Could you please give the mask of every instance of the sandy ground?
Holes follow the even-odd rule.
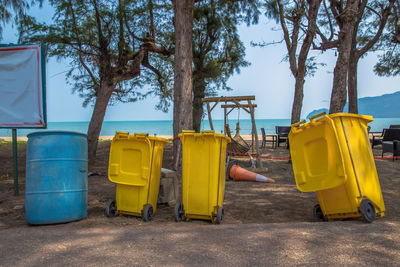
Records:
[[[127,226],[110,226],[82,227],[71,224],[53,226],[27,227],[0,229],[2,240],[0,247],[1,265],[6,266],[171,266],[286,266],[300,265],[313,266],[327,265],[341,266],[345,265],[364,266],[398,266],[400,257],[399,234],[400,236],[399,224],[384,219],[370,224],[349,221],[328,223],[283,223],[255,224],[193,225],[185,223],[162,227],[151,224],[139,227]]]
[[[276,180],[276,184],[269,184],[250,182],[227,182],[224,204],[225,210],[223,225],[216,225],[203,221],[195,221],[176,223],[173,219],[173,207],[164,206],[157,209],[157,214],[152,222],[146,223],[135,217],[119,217],[110,219],[104,216],[104,208],[107,200],[115,197],[115,186],[106,177],[110,141],[100,142],[97,162],[90,171],[100,174],[89,178],[89,192],[88,217],[80,221],[57,225],[45,226],[30,226],[25,223],[24,204],[25,165],[25,155],[26,143],[19,142],[20,182],[20,196],[14,197],[11,143],[0,143],[0,233],[2,237],[0,244],[0,265],[77,265],[150,265],[257,265],[331,264],[340,265],[399,265],[400,258],[400,160],[377,160],[376,163],[386,207],[386,217],[377,220],[371,224],[367,224],[358,219],[320,223],[312,222],[311,211],[317,200],[314,193],[300,193],[295,185],[291,164],[286,161],[270,160],[263,160],[264,165],[269,170],[263,174]],[[288,157],[288,150],[282,147],[275,149],[269,147],[263,150],[263,156]],[[171,168],[171,145],[167,145],[164,154],[163,168]],[[235,157],[241,166],[250,167],[250,159],[243,157]],[[380,156],[380,147],[374,149],[375,156]]]

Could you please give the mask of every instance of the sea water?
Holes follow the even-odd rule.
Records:
[[[133,133],[147,133],[151,135],[173,135],[173,120],[153,120],[151,121],[105,121],[102,126],[100,136],[114,136],[116,131],[121,131]],[[87,133],[89,122],[48,122],[48,126],[47,129],[17,129],[17,136],[25,136],[30,133],[37,131],[60,130]],[[290,126],[290,119],[255,119],[258,134],[262,134],[260,128],[264,128],[267,134],[275,133],[275,126]],[[369,124],[371,127],[371,131],[378,132],[382,131],[383,128],[387,128],[392,124],[400,124],[400,118],[375,118],[374,121]],[[252,128],[251,119],[242,119],[239,121],[240,133],[242,135],[246,135],[251,134]],[[214,128],[217,133],[223,133],[224,120],[213,120],[213,124]],[[12,133],[12,129],[0,129],[0,137],[11,137]],[[228,121],[232,135],[236,134],[236,119]],[[201,130],[210,130],[210,126],[208,120],[203,120],[202,123]]]

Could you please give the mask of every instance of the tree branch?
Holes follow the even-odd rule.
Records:
[[[326,4],[326,0],[323,1],[324,5],[324,9],[326,13],[327,18],[328,16],[328,21],[331,34],[329,38],[327,39],[331,41],[332,40],[334,35],[334,31],[333,24],[331,19],[330,14],[328,11],[327,5]]]
[[[98,85],[97,87],[98,83],[95,77],[90,69],[86,64],[84,61],[83,57],[82,56],[81,52],[78,52],[79,58],[79,60],[82,65],[88,73],[91,78],[94,85],[94,88],[96,92],[98,87]]]
[[[343,2],[339,3],[338,2],[337,0],[330,0],[330,8],[335,20],[336,20],[338,25],[339,25],[339,28],[342,28],[343,26],[343,22],[340,16],[341,16],[343,11],[343,7],[342,6]]]
[[[78,43],[79,48],[78,52],[79,58],[79,60],[82,65],[86,70],[91,78],[94,85],[94,86],[98,85],[97,84],[97,81],[95,77],[90,69],[86,64],[82,56],[82,45],[81,41],[79,37],[77,24],[76,21],[75,13],[73,9],[71,1],[69,1],[69,7],[72,17],[73,24],[74,30],[75,35]],[[97,92],[96,88],[96,86],[95,89]]]
[[[366,10],[367,9],[379,17],[380,20],[382,20],[382,17],[380,13],[379,13],[374,9],[368,6],[366,6]]]
[[[147,68],[149,69],[156,74],[158,83],[159,83],[161,92],[164,94],[165,92],[164,88],[165,88],[163,81],[163,78],[161,72],[155,68],[149,63],[148,52],[145,52],[142,62],[142,65]]]
[[[324,42],[319,45],[321,46],[312,47],[314,48],[312,49],[325,51],[332,48],[337,48],[339,45],[339,41],[337,40],[333,40],[335,41],[331,41],[324,43]]]
[[[289,55],[289,61],[291,70],[294,76],[297,72],[297,66],[295,53],[296,51],[293,52],[293,45],[290,40],[290,36],[287,27],[285,20],[284,8],[281,0],[278,0],[279,13],[281,25],[284,34],[284,38]]]
[[[396,0],[389,0],[389,5],[384,9],[383,10],[379,26],[378,30],[373,38],[363,47],[356,52],[357,59],[363,55],[372,48],[379,39],[381,35],[386,24],[388,18]]]
[[[141,49],[143,49],[147,52],[153,52],[161,54],[166,56],[170,56],[172,53],[164,47],[158,46],[153,42],[149,41],[148,41],[141,45]]]
[[[149,0],[148,4],[149,8],[150,16],[150,31],[153,42],[155,39],[155,30],[154,21],[153,8],[153,4],[152,0]]]
[[[302,47],[301,47],[298,60],[300,66],[300,62],[306,62],[307,56],[315,34],[317,28],[316,26],[316,22],[318,14],[318,11],[322,0],[313,0],[309,2],[310,8],[309,12],[308,25],[306,35],[304,39]]]
[[[125,63],[124,61],[125,49],[124,27],[124,16],[123,18],[124,11],[123,0],[119,0],[118,10],[119,16],[119,31],[118,50],[118,65],[124,65]]]
[[[102,31],[100,14],[98,9],[97,0],[92,0],[93,5],[95,10],[96,23],[97,23],[98,38],[100,47],[101,53],[106,53],[107,51],[107,42],[105,39]]]
[[[131,30],[130,31],[130,26],[128,25],[128,21],[126,17],[126,13],[124,13],[124,21],[126,29],[127,30],[129,34],[132,39],[131,42],[132,40],[132,51],[136,50],[135,49],[135,36]]]
[[[130,80],[140,75],[141,71],[140,70],[140,66],[144,56],[145,50],[143,49],[139,49],[141,50],[137,53],[136,53],[134,57],[129,60],[131,62],[123,69],[118,69],[114,68],[113,71],[114,71],[113,82],[116,83],[127,80]]]
[[[357,28],[361,21],[364,13],[364,11],[367,6],[368,0],[364,0],[360,2],[359,8],[357,14],[357,23],[356,21]]]

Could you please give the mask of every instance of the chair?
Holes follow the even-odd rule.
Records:
[[[262,143],[261,148],[265,148],[266,147],[266,143],[270,142],[272,146],[272,148],[276,148],[277,140],[277,134],[266,134],[264,128],[261,128],[262,138]]]
[[[371,141],[372,149],[375,145],[379,145],[382,144],[383,141],[393,141],[391,140],[385,140],[383,139],[386,129],[387,128],[383,129],[381,135],[377,136],[373,134],[378,132],[368,132],[372,134],[372,139],[369,141]],[[390,124],[389,129],[400,129],[400,125],[391,125]]]
[[[289,126],[275,126],[276,130],[277,138],[276,143],[277,141],[277,145],[279,148],[279,144],[285,142],[286,144],[286,148],[289,148],[288,135],[291,129],[291,127]]]
[[[371,145],[373,149],[374,147],[374,146],[382,144],[382,138],[386,129],[383,129],[380,135],[374,135],[380,133],[378,132],[369,132],[369,134],[372,134],[372,139],[370,139]]]
[[[399,156],[400,156],[400,128],[392,128],[390,129],[384,129],[384,133],[381,144],[382,144],[382,158],[384,154],[385,153],[392,153],[394,157]]]

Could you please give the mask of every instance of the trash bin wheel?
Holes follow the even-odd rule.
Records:
[[[321,204],[317,204],[313,207],[313,211],[312,216],[314,221],[324,221],[326,220],[323,213],[321,208],[320,205]]]
[[[153,208],[151,204],[146,204],[148,205],[145,205],[143,212],[143,219],[145,222],[152,221],[153,217]]]
[[[360,205],[360,212],[362,215],[364,221],[369,223],[373,222],[376,216],[376,213],[374,205],[369,199],[363,199]]]
[[[106,204],[105,213],[107,217],[115,217],[117,212],[116,204],[114,200],[110,199],[109,199]]]
[[[221,224],[223,219],[224,214],[224,210],[223,207],[218,207],[217,215],[215,221],[216,224]]]
[[[177,203],[176,204],[174,209],[174,213],[175,221],[177,222],[182,221],[184,218],[184,214],[185,214],[183,206],[183,204],[179,202]]]

